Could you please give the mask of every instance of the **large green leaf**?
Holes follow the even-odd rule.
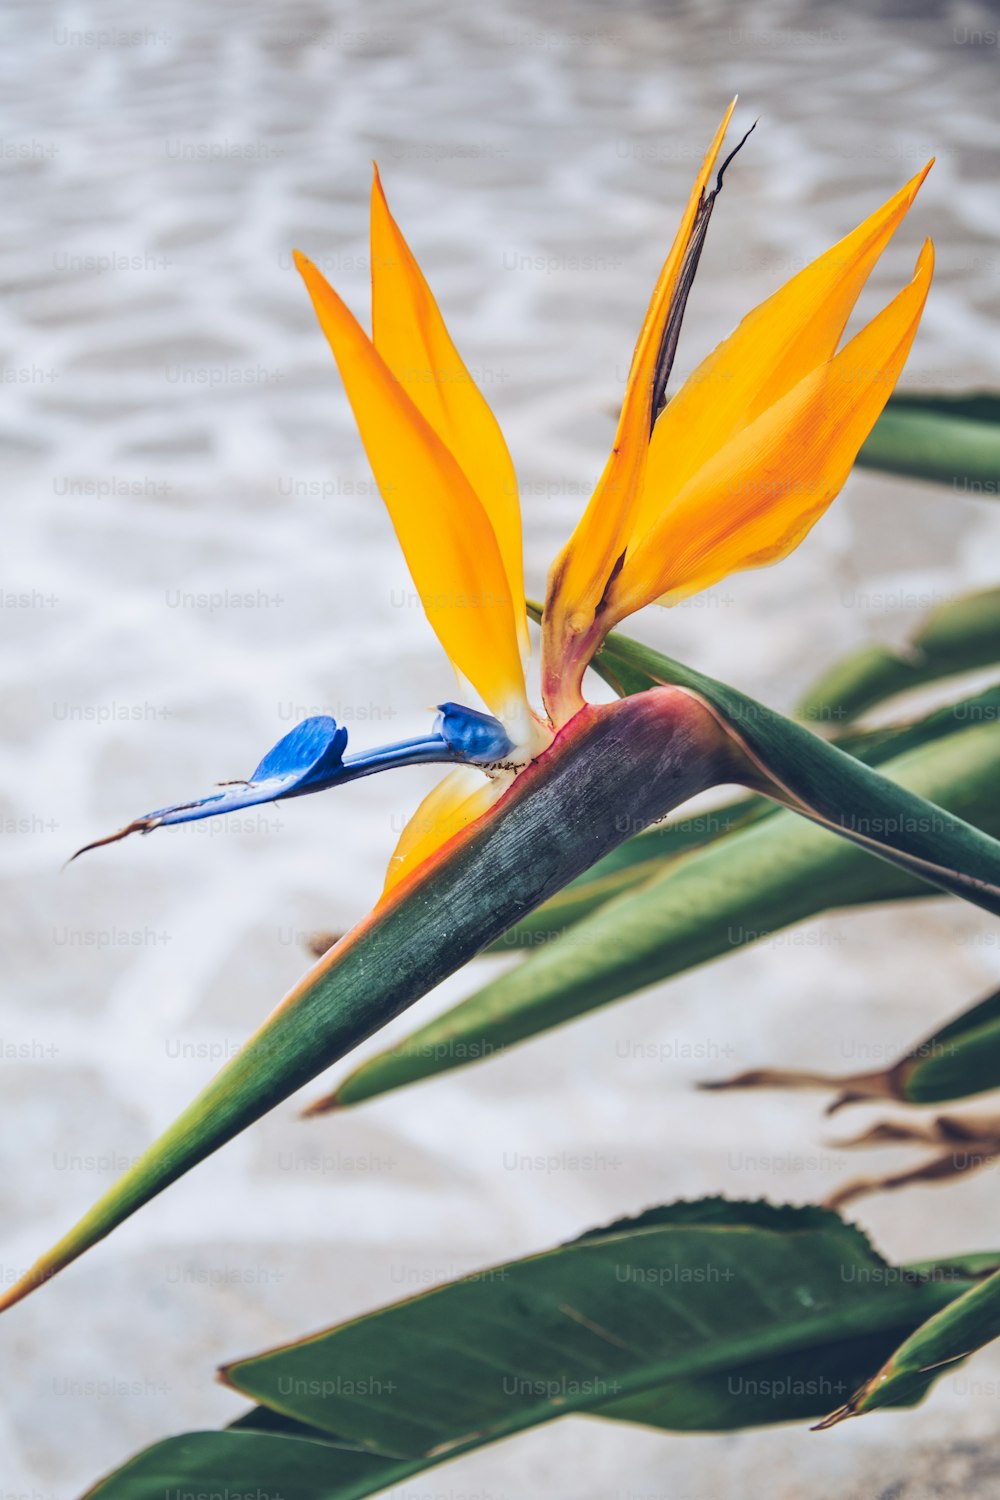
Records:
[[[1000,1088],[1000,990],[996,991],[911,1047],[898,1061],[886,1068],[852,1073],[759,1068],[705,1086],[714,1089],[753,1088],[836,1089],[839,1093],[827,1109],[830,1114],[847,1104],[880,1100],[922,1105],[964,1098]]]
[[[253,1477],[259,1490],[279,1475],[284,1500],[353,1500],[462,1453],[573,1413],[680,1431],[722,1430],[818,1417],[863,1379],[924,1319],[955,1301],[997,1264],[996,1257],[911,1270],[887,1265],[860,1231],[826,1210],[710,1200],[662,1207],[591,1233],[553,1251],[481,1272],[263,1355],[233,1363],[223,1372],[230,1383],[263,1404],[233,1429],[169,1439],[142,1454],[90,1492],[95,1500],[159,1500],[172,1489],[228,1484],[230,1494]],[[933,1376],[901,1393],[896,1404],[912,1404]]]
[[[865,645],[830,668],[799,702],[797,712],[803,719],[833,723],[849,721],[872,706],[900,693],[961,672],[1000,663],[1000,589],[986,589],[942,605],[923,622],[900,651],[876,643]]]
[[[1000,397],[991,394],[935,395],[901,393],[892,396],[856,460],[860,466],[950,485],[958,494],[973,497],[996,498],[1000,493]]]
[[[825,911],[866,902],[910,897],[928,888],[903,871],[871,857],[860,848],[786,811],[732,834],[676,863],[638,890],[611,901],[549,942],[539,942],[528,958],[390,1049],[370,1058],[344,1080],[325,1106],[346,1105],[497,1053],[515,1043]],[[1000,800],[996,795],[1000,759],[1000,722],[988,722],[946,737],[890,761],[884,769],[899,786],[1000,833]]]

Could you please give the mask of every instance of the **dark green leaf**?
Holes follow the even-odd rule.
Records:
[[[160,1441],[90,1489],[84,1500],[242,1500],[257,1497],[286,1500],[357,1500],[397,1484],[427,1467],[426,1463],[405,1462],[332,1442],[321,1434],[306,1438],[277,1431],[234,1430],[194,1432]],[[294,1434],[296,1424],[287,1424]]]
[[[236,1388],[296,1420],[411,1459],[456,1453],[574,1412],[690,1429],[779,1421],[827,1410],[830,1384],[817,1372],[804,1392],[799,1375],[789,1381],[787,1361],[800,1373],[819,1351],[834,1349],[837,1369],[857,1367],[859,1352],[848,1347],[861,1338],[866,1358],[885,1332],[955,1298],[968,1284],[967,1278],[912,1277],[885,1264],[859,1231],[820,1209],[782,1209],[711,1201],[655,1211],[542,1255],[486,1271],[285,1347],[228,1367],[224,1374]]]
[[[886,1264],[861,1232],[825,1210],[709,1200],[666,1206],[587,1234],[560,1249],[490,1269],[227,1368],[229,1383],[265,1403],[223,1434],[195,1433],[156,1445],[95,1488],[91,1500],[160,1500],[172,1490],[280,1492],[286,1500],[354,1500],[463,1453],[573,1413],[679,1431],[720,1430],[816,1417],[872,1371],[919,1322],[963,1296],[977,1272],[955,1263],[908,1270]],[[900,1391],[897,1404],[911,1402],[930,1382],[930,1375]]]

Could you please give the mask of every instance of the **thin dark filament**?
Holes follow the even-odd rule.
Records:
[[[716,198],[721,190],[725,172],[756,126],[756,120],[723,162],[718,171],[714,188],[699,204],[691,234],[678,279],[678,285],[669,310],[662,335],[654,372],[651,411],[651,432],[666,402],[666,388],[672,369],[687,303],[699,264]]]

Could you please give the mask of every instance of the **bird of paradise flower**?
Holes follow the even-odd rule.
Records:
[[[299,796],[395,766],[439,760],[453,768],[423,802],[399,839],[380,903],[301,980],[200,1094],[76,1225],[0,1297],[6,1309],[66,1266],[176,1179],[385,1024],[619,843],[698,792],[730,780],[749,784],[930,881],[1000,914],[1000,844],[825,745],[817,772],[817,737],[785,721],[761,752],[769,710],[662,658],[636,672],[613,705],[584,703],[583,674],[614,625],[652,601],[671,604],[735,572],[776,562],[795,548],[835,497],[901,373],[924,307],[932,272],[932,246],[923,245],[912,280],[845,345],[840,340],[863,285],[915,197],[927,167],[855,230],[757,307],[666,402],[666,390],[686,303],[729,156],[717,170],[731,105],[701,167],[640,331],[611,454],[581,521],[551,568],[541,624],[541,706],[532,706],[524,683],[528,633],[514,469],[498,424],[455,349],[433,297],[387,205],[376,173],[372,199],[372,336],[367,334],[313,264],[296,258],[339,368],[371,464],[427,615],[468,696],[478,693],[483,709],[447,702],[427,736],[347,755],[347,733],[328,717],[306,719],[270,751],[250,779],[138,819],[98,843],[272,799]],[[881,839],[860,828],[843,802],[854,793],[901,832]],[[617,634],[604,653],[623,650]]]
[[[583,673],[611,628],[652,601],[670,606],[737,571],[777,562],[795,548],[839,493],[907,358],[929,290],[934,256],[929,240],[919,254],[913,279],[839,351],[844,328],[870,272],[912,203],[930,164],[862,224],[756,308],[667,401],[666,391],[687,301],[730,153],[708,189],[736,103],[728,108],[699,172],[656,286],[636,345],[612,451],[585,513],[550,571],[541,631],[542,711],[530,703],[524,683],[528,636],[516,476],[501,429],[450,338],[436,300],[388,207],[376,169],[371,200],[372,336],[367,334],[314,264],[298,252],[295,258],[341,374],[369,460],[431,626],[465,689],[475,691],[489,713],[448,702],[427,736],[347,756],[347,731],[326,715],[307,719],[270,750],[248,781],[228,784],[207,797],[147,814],[86,849],[154,828],[320,790],[386,769],[429,761],[455,764],[407,823],[390,862],[387,890],[489,809],[583,706]]]

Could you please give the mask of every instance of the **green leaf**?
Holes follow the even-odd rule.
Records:
[[[234,1388],[302,1423],[412,1459],[507,1436],[573,1411],[632,1418],[629,1399],[657,1392],[657,1425],[669,1426],[678,1381],[685,1427],[715,1428],[719,1416],[714,1400],[693,1411],[683,1388],[691,1378],[718,1376],[737,1389],[736,1373],[774,1359],[909,1322],[918,1308],[932,1310],[958,1295],[954,1280],[911,1279],[886,1265],[859,1231],[822,1210],[708,1202],[683,1204],[589,1235],[554,1251],[485,1271],[223,1370]],[[780,1401],[767,1408],[769,1421],[789,1419]],[[726,1400],[726,1426],[739,1403]],[[826,1410],[814,1391],[811,1410]]]
[[[892,396],[855,462],[860,466],[949,485],[961,496],[995,498],[1000,494],[1000,398],[991,394],[929,395],[903,393]]]
[[[858,1389],[849,1401],[831,1413],[820,1426],[829,1427],[848,1417],[861,1415],[879,1408],[906,1402],[935,1378],[1000,1336],[1000,1272],[995,1272],[930,1319],[907,1338],[875,1374]]]
[[[520,1041],[830,909],[912,896],[930,889],[901,870],[868,856],[862,849],[790,813],[781,812],[756,825],[734,833],[676,863],[637,891],[621,896],[547,943],[539,943],[528,958],[386,1052],[376,1054],[348,1076],[327,1102],[329,1106],[348,1105],[481,1058],[487,1058]],[[899,786],[1000,833],[1000,801],[996,794],[1000,755],[1000,723],[987,721],[899,756],[884,767]]]
[[[707,1200],[666,1206],[597,1230],[551,1252],[497,1266],[224,1369],[228,1383],[264,1404],[227,1432],[170,1439],[139,1456],[91,1492],[102,1500],[159,1500],[174,1487],[206,1489],[227,1479],[230,1494],[253,1476],[256,1490],[281,1473],[284,1500],[348,1500],[388,1486],[415,1472],[572,1413],[678,1431],[712,1431],[814,1418],[871,1371],[920,1322],[966,1293],[985,1264],[909,1269],[887,1265],[860,1231],[826,1210]],[[919,1391],[908,1388],[899,1403],[910,1404]]]
[[[239,1500],[243,1497],[280,1497],[284,1500],[356,1500],[389,1488],[428,1467],[425,1462],[406,1462],[330,1441],[322,1434],[306,1437],[296,1435],[291,1423],[292,1432],[259,1432],[252,1429],[196,1432],[160,1441],[90,1489],[83,1500],[187,1500],[193,1495],[205,1500]]]
[[[1000,1087],[1000,990],[997,990],[917,1045],[895,1066],[900,1097],[913,1104],[926,1104],[970,1096]]]
[[[921,1040],[889,1068],[852,1073],[757,1068],[729,1079],[702,1085],[713,1090],[748,1088],[837,1089],[839,1093],[827,1109],[828,1114],[855,1102],[888,1101],[920,1105],[971,1097],[1000,1087],[1000,989]]]
[[[938,607],[919,627],[901,651],[878,644],[867,644],[830,668],[799,702],[797,712],[803,719],[827,722],[848,721],[893,695],[963,672],[1000,663],[1000,589],[987,589],[960,598]]]

